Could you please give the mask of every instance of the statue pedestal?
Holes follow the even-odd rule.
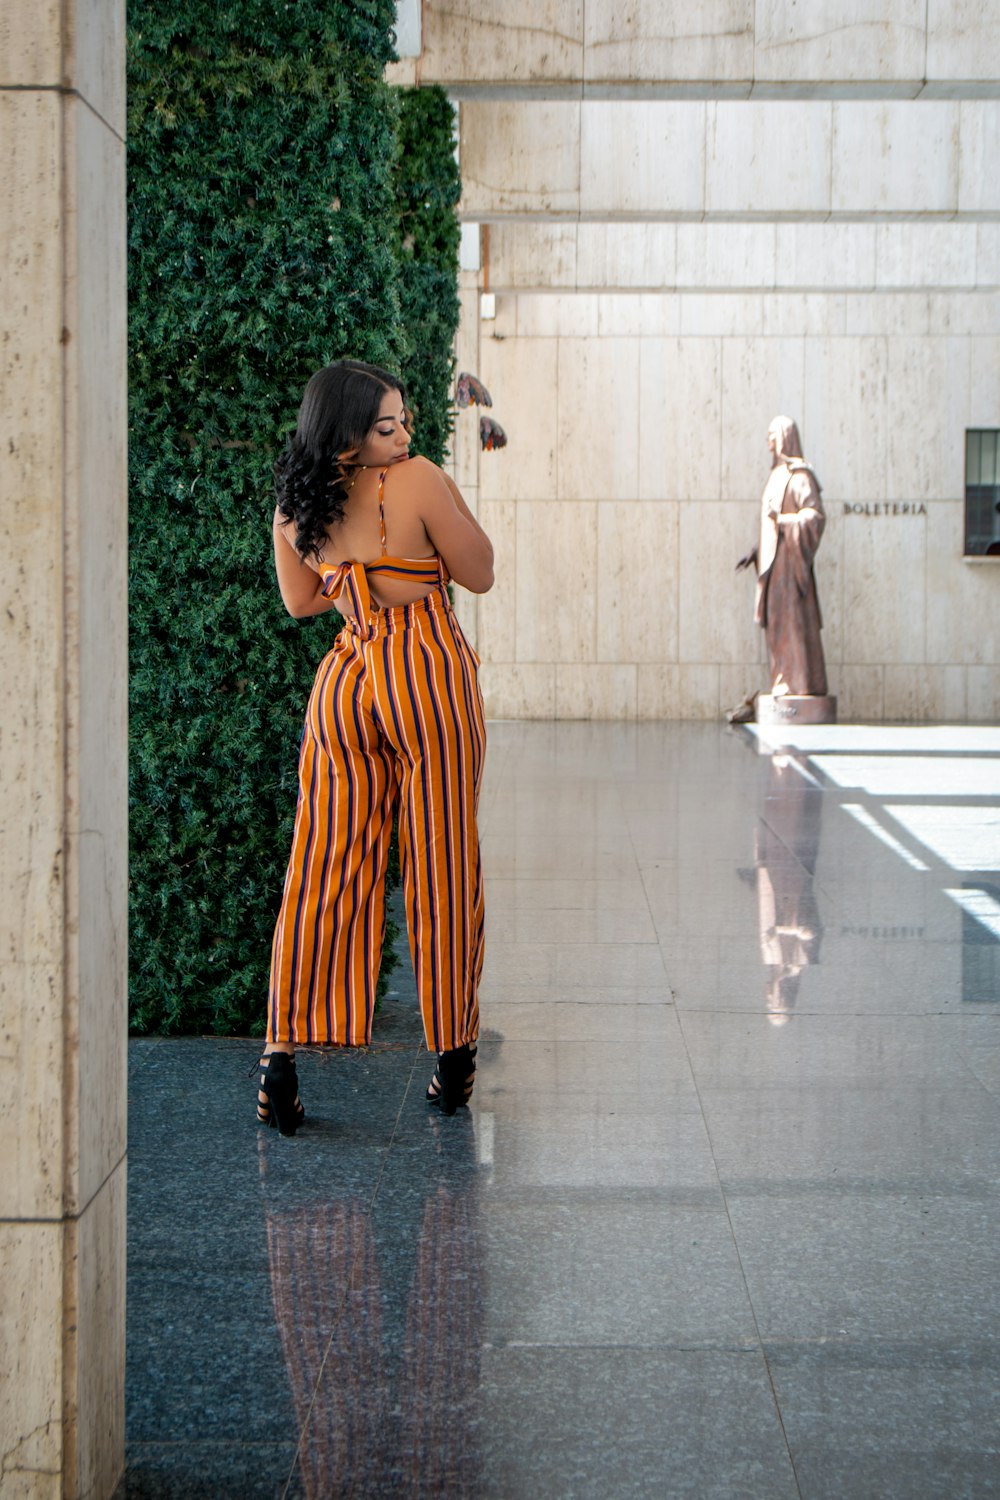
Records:
[[[824,696],[768,695],[760,694],[756,701],[756,721],[764,726],[784,723],[815,724],[837,723],[837,696]]]

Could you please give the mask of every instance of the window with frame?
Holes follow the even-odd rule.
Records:
[[[966,433],[965,497],[965,556],[1000,556],[1000,432],[996,429],[968,429]]]

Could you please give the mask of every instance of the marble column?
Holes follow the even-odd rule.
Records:
[[[0,999],[0,1259],[4,1274],[0,1311],[0,1490],[5,1500],[111,1496],[124,1466],[124,1385],[126,1070],[126,669],[126,369],[124,0],[0,0],[0,438],[3,474],[0,496]]]

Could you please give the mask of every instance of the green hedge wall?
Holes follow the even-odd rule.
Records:
[[[407,345],[401,369],[415,417],[415,445],[436,463],[442,460],[452,425],[453,342],[459,319],[458,278],[459,222],[455,211],[461,188],[458,165],[452,147],[454,110],[441,88],[399,91],[400,114],[398,129],[397,214],[394,247],[398,266],[401,315]]]
[[[401,369],[413,378],[424,453],[439,459],[449,422],[457,199],[448,101],[403,99],[381,77],[392,50],[393,0],[299,0],[291,5],[130,0],[128,19],[129,140],[131,663],[131,1022],[139,1031],[243,1033],[263,1031],[270,938],[280,896],[296,794],[296,762],[306,696],[318,661],[334,638],[336,617],[298,623],[285,614],[273,578],[270,537],[271,465],[293,425],[304,382],[319,365],[345,354]],[[411,126],[422,142],[413,158],[404,145]]]

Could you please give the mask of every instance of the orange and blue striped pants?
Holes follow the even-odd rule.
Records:
[[[485,724],[475,656],[465,638],[442,585],[415,604],[370,610],[365,620],[349,620],[319,667],[308,705],[299,761],[299,790],[290,859],[272,947],[268,1036],[272,1042],[369,1045],[385,928],[385,879],[393,817],[398,808],[400,857],[409,940],[427,1047],[438,1052],[473,1042],[478,1034],[478,988],[484,953],[484,893],[476,816],[485,749]]]

